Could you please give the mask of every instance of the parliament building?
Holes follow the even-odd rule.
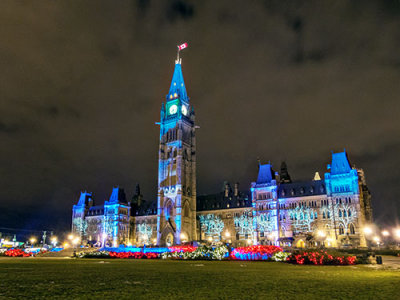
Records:
[[[196,130],[194,109],[187,94],[182,72],[181,58],[175,61],[175,67],[170,88],[165,101],[161,106],[157,201],[148,201],[143,198],[138,185],[135,195],[129,200],[121,187],[114,187],[109,200],[100,205],[95,205],[91,192],[82,192],[78,201],[72,211],[72,232],[80,236],[83,243],[114,246],[125,245],[147,246],[156,245],[161,246],[197,242],[217,243],[222,242],[230,243],[234,246],[254,244],[268,244],[300,248],[320,246],[331,247],[366,247],[367,243],[363,231],[364,226],[372,221],[371,196],[367,186],[363,170],[351,165],[346,152],[332,153],[332,159],[322,180],[317,172],[311,181],[292,181],[285,163],[281,164],[279,171],[275,171],[270,163],[259,163],[258,174],[254,174],[255,181],[242,191],[237,182],[231,186],[227,181],[219,193],[201,196],[197,195],[196,186]]]

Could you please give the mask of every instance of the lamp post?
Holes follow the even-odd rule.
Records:
[[[31,245],[32,248],[35,242],[36,242],[36,238],[35,237],[31,237],[29,241],[30,241]]]
[[[52,242],[54,248],[55,247],[57,246],[57,237],[53,236],[51,239],[51,244]]]
[[[78,244],[80,240],[79,237],[77,237],[72,240],[72,241],[74,248],[73,256],[76,257],[76,249]]]

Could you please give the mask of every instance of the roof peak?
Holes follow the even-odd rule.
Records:
[[[167,97],[167,101],[173,99],[180,98],[180,99],[188,102],[189,99],[187,95],[186,89],[182,72],[182,59],[178,57],[175,61],[175,66],[173,75],[169,91]]]

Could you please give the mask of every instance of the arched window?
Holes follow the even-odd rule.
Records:
[[[342,210],[339,210],[339,218],[342,217]]]
[[[325,211],[323,213],[323,219],[325,219],[326,218]]]
[[[355,229],[353,224],[351,223],[349,226],[349,230],[350,234],[355,234]]]
[[[349,208],[348,212],[348,216],[351,217],[351,210]]]
[[[340,224],[339,229],[339,234],[342,235],[344,234],[344,228],[342,224]]]
[[[190,216],[190,212],[189,205],[187,202],[185,205],[184,211],[185,217],[189,217]]]

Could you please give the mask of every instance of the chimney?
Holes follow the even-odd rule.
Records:
[[[234,196],[237,197],[239,196],[239,184],[237,181],[234,186]]]

